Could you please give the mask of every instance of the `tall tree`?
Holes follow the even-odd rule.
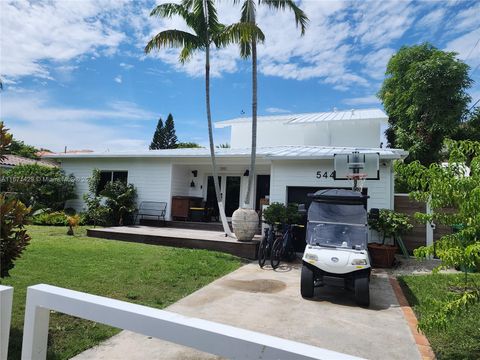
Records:
[[[165,148],[168,149],[173,149],[177,147],[178,137],[177,139],[174,122],[172,114],[169,114],[166,121],[165,122],[164,130],[165,138]]]
[[[425,43],[420,45],[402,47],[390,60],[387,66],[386,78],[378,95],[382,102],[389,117],[389,123],[390,127],[386,134],[391,147],[399,147],[409,151],[408,162],[418,160],[425,166],[440,160],[443,140],[450,135],[457,129],[470,98],[466,91],[471,85],[472,81],[468,75],[469,66],[456,58],[456,53],[439,50],[430,44]]]
[[[241,55],[245,58],[251,56],[252,64],[252,132],[251,155],[249,173],[248,185],[244,203],[248,207],[250,203],[250,197],[251,191],[255,177],[256,155],[257,129],[257,110],[258,106],[257,95],[257,39],[254,36],[241,42],[240,47]],[[297,26],[300,26],[302,35],[304,35],[308,21],[306,14],[296,5],[294,0],[234,0],[235,3],[243,2],[241,13],[241,22],[250,24],[256,27],[256,1],[260,5],[267,5],[270,9],[281,10],[289,9],[293,12]]]
[[[164,130],[163,119],[159,118],[156,129],[155,130],[152,141],[150,145],[149,149],[152,150],[164,149],[165,141],[164,134]]]
[[[182,64],[190,59],[194,52],[200,50],[205,51],[205,96],[210,150],[215,191],[224,230],[227,235],[232,236],[226,217],[220,191],[216,162],[211,115],[210,98],[210,51],[212,44],[218,47],[222,47],[232,43],[238,43],[244,39],[253,38],[263,41],[264,35],[257,27],[250,24],[238,23],[229,26],[225,26],[219,22],[213,0],[183,0],[180,4],[170,3],[161,4],[154,8],[150,15],[166,18],[170,18],[174,15],[181,16],[192,32],[173,29],[161,31],[150,40],[144,49],[147,54],[154,49],[160,49],[166,47],[172,47],[181,48],[179,60]]]

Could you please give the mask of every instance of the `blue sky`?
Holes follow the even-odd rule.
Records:
[[[0,74],[5,86],[0,98],[0,115],[17,138],[34,145],[58,151],[63,149],[128,150],[148,147],[158,118],[173,113],[179,139],[205,144],[207,140],[202,52],[183,67],[177,62],[177,50],[166,50],[147,56],[143,55],[143,48],[150,37],[159,31],[172,28],[185,29],[185,25],[177,18],[166,20],[147,16],[156,3],[151,1],[93,0],[30,2],[2,0],[0,4],[1,20],[0,43]],[[471,76],[476,82],[470,91],[473,101],[480,99],[480,1],[297,1],[311,19],[305,36],[301,37],[290,12],[276,13],[264,8],[259,8],[258,21],[266,36],[266,42],[259,47],[259,114],[323,111],[381,106],[375,96],[383,80],[386,64],[391,55],[402,46],[428,41],[442,49],[454,51],[471,66]],[[239,59],[237,47],[233,46],[212,53],[212,106],[214,120],[224,120],[239,116],[242,110],[250,115],[250,63]],[[220,19],[227,24],[238,20],[239,8],[224,0],[219,3]],[[226,142],[229,137],[228,129],[216,130],[216,142]]]

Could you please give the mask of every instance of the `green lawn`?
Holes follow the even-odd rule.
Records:
[[[477,304],[456,317],[450,322],[446,328],[425,331],[425,334],[429,340],[433,349],[439,360],[468,360],[480,359],[480,304]],[[457,275],[435,274],[437,275],[404,276],[399,279],[404,289],[410,304],[419,318],[432,315],[432,308],[428,303],[433,299],[442,301],[447,299],[452,295],[449,291],[451,288],[462,284],[463,275]],[[480,274],[471,274],[476,282],[480,282]]]
[[[20,359],[26,288],[31,285],[44,283],[159,308],[163,308],[209,283],[215,279],[232,271],[241,266],[241,260],[233,256],[215,252],[165,247],[90,238],[85,236],[86,228],[78,228],[74,237],[66,235],[66,227],[52,227],[30,226],[28,230],[33,239],[22,258],[18,260],[10,278],[2,280],[2,284],[14,286],[14,297],[9,355],[9,359]],[[121,330],[57,313],[52,313],[50,321],[48,359],[67,359],[119,332]]]

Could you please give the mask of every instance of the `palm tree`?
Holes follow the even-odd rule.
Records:
[[[218,206],[224,230],[227,235],[232,236],[226,217],[219,186],[212,126],[210,99],[210,49],[213,43],[217,48],[233,43],[240,43],[249,39],[255,39],[255,41],[264,41],[264,35],[254,24],[242,22],[226,26],[219,22],[213,0],[183,0],[180,4],[170,3],[162,4],[154,8],[150,15],[168,18],[177,15],[183,18],[192,32],[177,30],[164,30],[153,37],[145,47],[145,52],[149,53],[154,49],[169,47],[182,48],[178,59],[182,64],[189,60],[195,51],[205,50],[205,93],[209,140],[209,145],[212,165],[213,179]]]
[[[245,58],[251,56],[252,62],[252,136],[251,155],[249,173],[248,185],[244,203],[248,207],[250,203],[250,196],[253,183],[255,176],[256,151],[257,133],[257,41],[254,37],[246,41],[242,41],[241,46],[241,56]],[[308,18],[304,12],[295,4],[294,0],[257,0],[259,5],[265,5],[272,9],[281,10],[289,9],[294,13],[296,25],[300,27],[302,36],[304,35],[308,22]],[[241,22],[256,25],[256,0],[234,0],[234,4],[243,1],[241,12]]]

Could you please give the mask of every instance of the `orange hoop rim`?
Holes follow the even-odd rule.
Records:
[[[364,173],[349,173],[351,174],[346,174],[347,179],[356,180],[365,180],[368,176],[368,174]]]

